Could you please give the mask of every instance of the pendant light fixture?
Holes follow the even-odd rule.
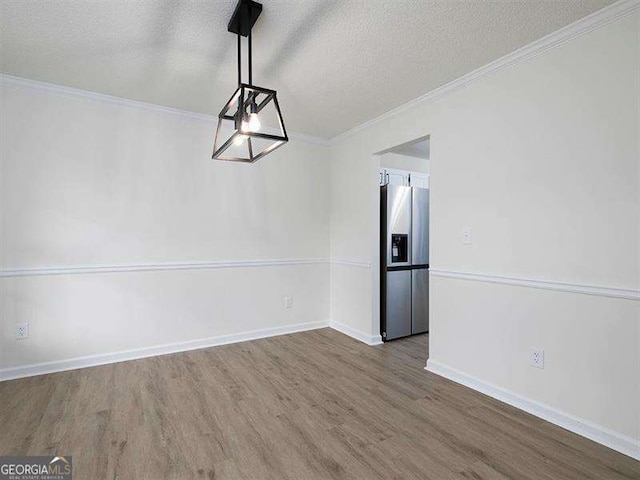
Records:
[[[288,138],[277,99],[276,91],[253,85],[252,70],[252,40],[251,31],[262,10],[262,4],[251,0],[239,0],[228,26],[228,31],[237,35],[237,65],[238,88],[219,114],[214,143],[212,159],[253,163],[254,162],[288,142]],[[242,83],[242,37],[246,37],[248,45],[248,83]],[[266,130],[265,123],[276,125],[276,130]]]

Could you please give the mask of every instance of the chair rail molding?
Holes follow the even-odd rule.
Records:
[[[230,268],[267,267],[326,264],[330,261],[325,258],[296,258],[292,259],[259,259],[237,260],[220,260],[205,262],[182,262],[148,263],[115,264],[60,266],[15,268],[0,268],[0,278],[53,275],[91,274],[106,273],[135,272],[181,270],[217,269]]]
[[[333,265],[349,266],[368,269],[372,266],[370,262],[355,259],[341,258],[332,258],[329,262]]]
[[[493,274],[477,273],[454,271],[434,268],[429,270],[431,276],[436,277],[451,278],[478,282],[509,285],[573,293],[592,295],[630,300],[640,300],[640,290],[634,289],[626,289],[559,282],[527,278],[502,276]]]

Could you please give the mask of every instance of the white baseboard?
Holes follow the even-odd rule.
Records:
[[[3,381],[70,370],[114,363],[204,348],[252,340],[328,327],[330,322],[324,321],[318,321],[264,329],[241,333],[155,346],[132,350],[87,356],[57,361],[0,369],[0,381]]]
[[[364,343],[371,346],[375,345],[379,345],[383,343],[380,335],[375,335],[371,336],[353,328],[339,322],[331,321],[329,325],[332,328],[351,337]]]
[[[536,416],[565,429],[601,444],[640,461],[640,439],[636,440],[585,420],[560,411],[551,406],[528,399],[520,395],[492,384],[431,359],[428,359],[425,370],[436,374],[480,392]]]

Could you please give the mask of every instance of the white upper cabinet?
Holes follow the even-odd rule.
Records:
[[[405,186],[413,186],[423,188],[429,188],[429,174],[414,172],[381,167],[379,171],[379,179],[380,185],[385,185],[387,184]]]
[[[429,188],[429,175],[422,173],[410,172],[410,186],[422,188]]]
[[[387,184],[405,186],[409,186],[409,178],[410,172],[395,169],[385,168],[380,168],[380,185],[385,185]]]
[[[392,185],[409,186],[409,173],[397,170],[390,169],[386,169],[387,175],[387,183]]]

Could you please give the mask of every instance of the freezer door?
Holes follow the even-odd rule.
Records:
[[[389,271],[386,275],[386,335],[385,339],[389,340],[410,335],[412,330],[412,322],[411,301],[412,291],[411,287],[412,275],[412,270],[402,270],[398,271]]]
[[[405,266],[411,264],[411,187],[387,185],[386,208],[386,228],[387,266]]]
[[[429,271],[425,268],[412,270],[412,298],[411,302],[412,308],[412,327],[411,325],[412,334],[423,333],[429,331]]]
[[[412,237],[411,241],[412,247],[412,255],[411,257],[412,265],[425,265],[429,264],[429,189],[424,188],[412,187]]]

